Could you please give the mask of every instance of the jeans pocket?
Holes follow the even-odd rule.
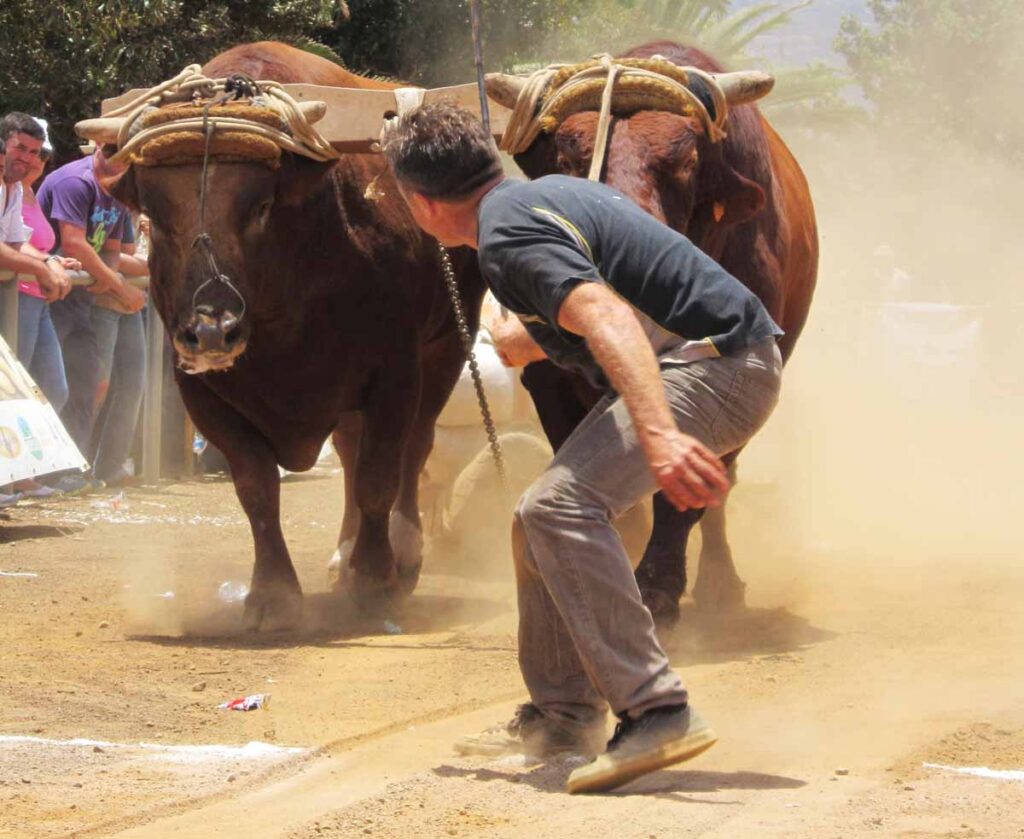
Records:
[[[722,454],[735,450],[746,443],[764,424],[778,401],[778,379],[767,380],[761,375],[750,375],[741,371],[737,371],[710,429],[717,451]]]

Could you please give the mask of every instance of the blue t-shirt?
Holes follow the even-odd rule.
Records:
[[[87,241],[98,254],[109,239],[121,241],[128,212],[126,207],[102,191],[95,179],[92,157],[85,157],[60,167],[47,177],[37,194],[37,201],[57,235],[55,249],[60,252],[60,222],[65,222],[85,230]]]
[[[586,373],[591,380],[603,384],[603,377],[583,339],[558,327],[559,308],[570,291],[582,282],[604,282],[634,308],[657,354],[681,359],[734,354],[758,342],[783,334],[754,294],[683,235],[650,216],[621,193],[603,184],[557,174],[526,182],[507,179],[482,198],[478,219],[478,255],[482,273],[497,301],[518,315],[533,338],[556,364]]]

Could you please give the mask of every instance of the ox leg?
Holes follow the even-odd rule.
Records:
[[[341,462],[343,472],[344,490],[343,518],[336,548],[328,564],[328,588],[338,588],[343,586],[341,575],[345,569],[351,570],[350,562],[359,530],[360,515],[355,496],[355,478],[363,419],[361,414],[353,413],[344,417],[339,423],[332,435],[332,441]]]
[[[686,563],[686,547],[691,529],[701,518],[703,510],[679,511],[659,492],[653,498],[653,524],[651,536],[643,557],[635,572],[636,579],[644,602],[650,610],[657,624],[665,626],[673,624],[679,618],[679,600],[685,592],[687,584]]]
[[[720,508],[709,509],[701,521],[702,547],[697,581],[693,589],[693,597],[699,609],[711,611],[724,611],[742,609],[745,605],[745,585],[736,571],[726,529],[726,506],[724,502]],[[730,483],[736,485],[736,466],[734,460],[728,464]]]
[[[401,488],[397,505],[390,522],[390,539],[396,558],[401,593],[410,594],[416,587],[422,566],[423,537],[419,509],[419,481],[421,473],[433,446],[436,422],[458,380],[465,362],[465,354],[457,334],[451,334],[446,338],[432,343],[424,349],[422,365],[422,390],[418,414],[410,433],[403,460]]]
[[[302,615],[302,591],[284,539],[280,521],[280,480],[276,458],[268,442],[248,421],[199,381],[188,378],[180,380],[180,390],[189,413],[204,436],[224,454],[229,463],[236,493],[249,520],[254,540],[255,561],[249,594],[245,601],[244,624],[247,631],[277,631],[297,627]]]
[[[403,456],[408,440],[413,416],[419,401],[418,360],[416,352],[409,351],[411,365],[405,369],[392,369],[388,379],[380,381],[367,400],[354,471],[353,493],[358,512],[358,531],[347,567],[343,566],[339,582],[358,599],[367,604],[395,593],[398,581],[396,564],[390,541],[389,529],[391,514],[398,496],[401,481]]]

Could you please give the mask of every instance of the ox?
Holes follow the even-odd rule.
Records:
[[[345,510],[338,543],[339,581],[363,603],[374,603],[414,588],[422,560],[417,480],[433,441],[434,423],[460,374],[464,359],[435,241],[422,235],[410,218],[381,156],[351,153],[325,164],[284,152],[278,168],[250,162],[212,162],[207,172],[206,227],[218,269],[231,283],[211,282],[208,260],[192,246],[199,231],[200,164],[132,166],[110,187],[114,195],[152,220],[152,298],[175,346],[177,383],[188,411],[201,433],[227,456],[237,494],[254,533],[255,565],[245,611],[246,628],[268,630],[294,626],[301,614],[301,589],[281,530],[278,467],[301,472],[314,465],[324,440],[331,434],[344,464]],[[275,42],[237,46],[213,58],[202,70],[212,79],[241,73],[255,79],[362,88],[395,86],[355,75],[319,57]],[[450,255],[468,312],[478,313],[484,288],[472,253],[464,249]],[[377,197],[366,196],[372,181]]]
[[[788,359],[805,323],[816,280],[818,255],[817,234],[813,206],[806,180],[791,152],[752,103],[729,108],[725,139],[713,144],[699,120],[662,111],[643,110],[613,118],[602,180],[632,198],[643,209],[684,234],[756,293],[786,334],[779,344],[783,358]],[[635,575],[645,602],[659,622],[671,622],[679,616],[678,603],[687,585],[685,549],[690,530],[701,518],[703,510],[676,511],[660,494],[655,496],[653,531]],[[542,424],[556,450],[598,397],[582,378],[558,369],[549,362],[539,362],[526,367],[522,379],[534,399]],[[516,160],[528,178],[559,172],[586,178],[594,151],[598,113],[585,111],[568,116],[552,133],[540,135]],[[743,606],[744,585],[737,574],[726,538],[724,511],[710,511],[704,516],[700,574],[692,594],[700,607],[716,609]],[[715,61],[698,50],[662,40],[638,47],[622,55],[629,58],[665,57],[676,64],[718,73],[723,70]],[[512,108],[525,82],[520,78],[495,74],[488,78],[488,94],[501,104]],[[737,453],[725,458],[731,465]]]

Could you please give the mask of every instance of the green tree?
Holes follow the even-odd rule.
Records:
[[[100,100],[134,86],[149,86],[175,74],[189,63],[202,63],[227,46],[244,41],[269,38],[300,43],[316,29],[333,25],[346,8],[335,0],[100,0],[65,0],[59,3],[0,3],[0,101],[0,111],[20,110],[48,118],[59,157],[73,154],[77,141],[73,132],[74,122],[98,114]]]
[[[1017,0],[868,0],[873,20],[872,26],[849,17],[843,20],[836,43],[872,108],[872,116],[887,133],[911,136],[924,143],[954,138],[983,154],[1018,161],[1024,160],[1024,109],[1019,91],[1024,55],[1020,47],[1024,33],[1024,4]]]
[[[462,83],[473,80],[472,45],[468,3],[464,0],[349,0],[350,19],[332,30],[319,33],[320,40],[332,47],[355,69],[408,81],[430,87]],[[480,0],[482,28],[486,62],[489,69],[507,69],[520,64],[545,60],[546,48],[564,38],[569,38],[576,27],[583,25],[595,0]]]

